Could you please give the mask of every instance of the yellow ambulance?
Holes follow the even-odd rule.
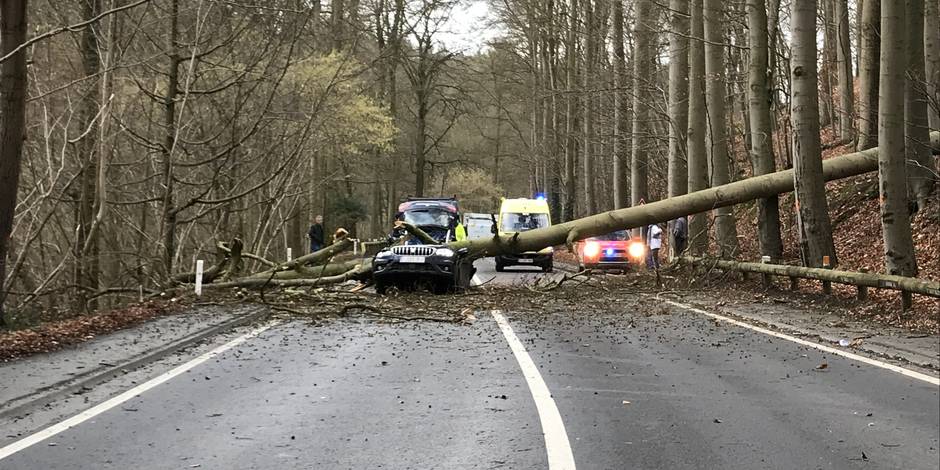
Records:
[[[502,200],[498,218],[499,235],[510,235],[519,232],[551,226],[551,220],[548,202],[540,197],[535,199],[519,198]],[[553,268],[553,249],[549,247],[542,250],[517,254],[503,255],[495,257],[496,270],[502,272],[506,266],[532,266],[539,267],[545,272],[551,272]]]

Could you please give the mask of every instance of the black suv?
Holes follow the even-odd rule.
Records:
[[[391,285],[404,290],[413,290],[425,286],[437,294],[468,288],[475,271],[471,263],[463,259],[465,253],[456,252],[445,245],[456,240],[456,228],[459,221],[458,205],[456,198],[410,198],[399,206],[396,218],[420,228],[439,243],[427,244],[413,238],[405,244],[394,245],[377,253],[373,261],[373,275],[376,291],[383,295]],[[392,242],[408,234],[402,229],[396,229],[390,236]]]

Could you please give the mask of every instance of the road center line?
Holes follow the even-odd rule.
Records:
[[[262,333],[277,324],[272,323],[257,328],[168,371],[72,417],[44,429],[0,449],[0,460],[43,441],[99,415],[136,397],[143,393],[160,385],[212,359]]]
[[[806,340],[800,338],[750,324],[724,316],[699,309],[692,306],[668,300],[664,300],[668,304],[713,318],[717,320],[755,331],[760,333],[779,338],[822,351],[888,370],[935,385],[940,385],[940,378],[935,377],[888,363]]]
[[[524,375],[538,411],[546,446],[549,470],[576,470],[574,458],[561,416],[548,388],[533,361],[509,324],[507,319],[497,310],[492,310],[492,314],[509,345]]]

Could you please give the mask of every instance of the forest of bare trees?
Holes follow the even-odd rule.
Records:
[[[555,219],[562,221],[681,195],[792,167],[796,197],[766,197],[746,207],[724,207],[690,217],[691,252],[735,259],[743,254],[741,229],[753,225],[759,254],[815,267],[838,263],[822,154],[836,148],[852,151],[879,147],[878,193],[885,273],[917,276],[916,244],[937,243],[937,236],[913,238],[911,217],[930,211],[937,227],[937,163],[928,134],[940,128],[940,0],[511,0],[487,2],[488,20],[470,18],[461,0],[223,0],[0,0],[0,303],[7,318],[43,311],[85,311],[152,294],[168,286],[173,274],[192,270],[194,260],[214,257],[217,241],[240,238],[247,251],[274,261],[306,252],[304,235],[313,216],[323,213],[328,228],[344,227],[361,239],[385,234],[399,200],[406,195],[459,195],[463,211],[492,212],[500,196],[547,195]],[[453,40],[452,29],[469,22],[472,36],[488,38],[472,48]]]

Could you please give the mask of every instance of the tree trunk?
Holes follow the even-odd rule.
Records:
[[[853,82],[851,45],[849,31],[849,16],[847,0],[836,0],[835,12],[837,24],[837,53],[838,81],[840,105],[839,113],[840,137],[843,141],[851,141],[854,137],[854,89]]]
[[[713,187],[731,183],[730,161],[728,151],[725,97],[726,76],[725,63],[725,42],[722,0],[705,0],[703,12],[705,41],[705,66],[706,80],[708,140],[707,144],[711,174],[711,183]],[[714,210],[715,235],[718,256],[722,258],[731,258],[735,256],[738,249],[736,227],[733,211],[729,206]]]
[[[631,176],[631,203],[635,206],[644,201],[649,203],[648,168],[651,143],[649,136],[651,129],[650,122],[652,115],[650,107],[651,94],[651,65],[653,57],[653,24],[655,20],[651,12],[651,0],[637,0],[635,4],[634,48],[633,61],[633,110]]]
[[[97,292],[99,281],[98,238],[91,233],[94,216],[96,170],[97,131],[99,106],[105,105],[97,102],[97,79],[101,66],[97,33],[100,28],[84,28],[81,35],[82,67],[84,75],[91,78],[80,105],[78,129],[85,134],[77,144],[77,160],[82,164],[79,187],[76,233],[73,249],[75,260],[73,275],[74,285],[79,287],[76,292],[74,306],[77,311],[86,310],[87,292]],[[83,2],[82,11],[83,20],[90,21],[101,13],[101,0],[88,0]],[[89,249],[85,250],[87,244]]]
[[[775,172],[775,162],[772,143],[771,89],[768,77],[768,43],[766,6],[764,0],[748,0],[747,5],[750,50],[748,98],[750,112],[751,132],[750,156],[754,175],[758,176]],[[774,260],[781,259],[783,250],[780,229],[778,197],[774,196],[758,201],[758,225],[761,256],[770,256]]]
[[[577,75],[577,65],[576,56],[577,52],[576,33],[579,24],[578,13],[578,0],[568,0],[569,21],[568,30],[566,34],[566,84],[568,91],[566,98],[566,108],[565,159],[565,197],[563,215],[562,219],[566,221],[573,220],[575,216],[576,194],[576,161],[577,157],[576,126],[576,109],[577,97],[574,92],[576,87]]]
[[[25,109],[28,77],[26,60],[27,50],[24,48],[0,64],[0,287],[6,279],[6,264],[13,225],[18,189],[25,129]],[[5,57],[25,42],[28,28],[26,0],[0,0],[0,54]],[[4,311],[3,307],[7,293],[0,288],[0,327],[5,326]]]
[[[425,178],[426,155],[427,119],[428,110],[427,97],[423,91],[418,91],[417,101],[415,139],[414,147],[415,169],[415,197],[423,197],[426,183]]]
[[[880,45],[881,41],[881,21],[880,16],[881,0],[865,0],[863,4],[862,17],[862,23],[859,28],[861,37],[861,48],[859,52],[860,71],[859,76],[860,87],[858,109],[858,136],[856,150],[863,150],[878,146],[878,121]]]
[[[163,158],[163,181],[164,185],[163,206],[163,224],[162,231],[164,240],[164,256],[163,263],[167,277],[172,274],[176,248],[175,241],[175,233],[177,222],[177,210],[174,202],[175,180],[173,163],[172,159],[176,141],[176,105],[179,83],[179,66],[182,60],[179,54],[179,0],[172,0],[170,15],[170,30],[167,45],[168,69],[167,74],[168,78],[166,93],[163,100],[164,110],[164,142],[161,151]]]
[[[797,216],[803,265],[810,267],[822,267],[825,255],[829,257],[830,266],[837,266],[825,190],[825,181],[822,177],[822,164],[817,103],[818,103],[816,41],[816,0],[794,0],[792,4],[792,17],[793,30],[791,72],[792,90],[793,153]]]
[[[583,77],[583,129],[582,152],[582,164],[585,200],[585,210],[589,213],[597,213],[596,192],[596,179],[593,150],[594,146],[594,121],[595,115],[593,103],[594,92],[593,88],[596,58],[599,48],[597,47],[598,35],[595,27],[597,23],[591,0],[584,0],[585,46],[585,64]]]
[[[927,0],[925,14],[925,53],[926,57],[925,72],[927,86],[926,90],[929,102],[928,111],[928,123],[930,129],[940,129],[940,0]]]
[[[703,33],[703,0],[691,0],[689,56],[689,106],[687,138],[688,168],[688,189],[689,193],[703,190],[708,187],[707,154],[705,145],[706,121],[705,96],[705,63]],[[707,250],[707,213],[693,213],[689,218],[689,247],[691,254],[702,255]]]
[[[908,207],[908,194],[906,182],[905,155],[905,99],[904,86],[908,55],[906,42],[908,41],[905,1],[883,1],[881,7],[881,60],[879,114],[880,123],[878,137],[880,144],[878,155],[879,182],[881,203],[881,213],[886,269],[888,274],[914,277],[917,271]]]
[[[936,176],[936,170],[929,146],[929,135],[927,110],[928,106],[925,90],[924,17],[924,0],[907,0],[907,51],[908,55],[907,76],[905,82],[905,149],[907,165],[907,181],[911,199],[917,202],[918,207],[926,207],[927,201],[934,188]]]
[[[687,131],[689,112],[689,5],[688,0],[670,0],[671,16],[671,33],[669,37],[669,136],[669,145],[667,179],[667,187],[668,197],[673,197],[688,193],[688,170],[686,157]],[[667,228],[671,258],[680,255],[673,250],[676,245],[673,235],[673,224],[671,220]]]
[[[836,31],[832,3],[838,0],[822,0],[823,44],[821,63],[818,75],[819,86],[821,91],[819,106],[821,127],[825,128],[833,123],[834,119],[832,91],[835,82],[833,68],[836,64]]]
[[[614,160],[613,165],[614,209],[628,207],[628,191],[626,166],[629,155],[625,139],[628,123],[627,94],[625,90],[627,77],[626,70],[626,60],[624,44],[624,25],[623,2],[619,0],[613,0],[613,46],[615,66],[614,79]]]

